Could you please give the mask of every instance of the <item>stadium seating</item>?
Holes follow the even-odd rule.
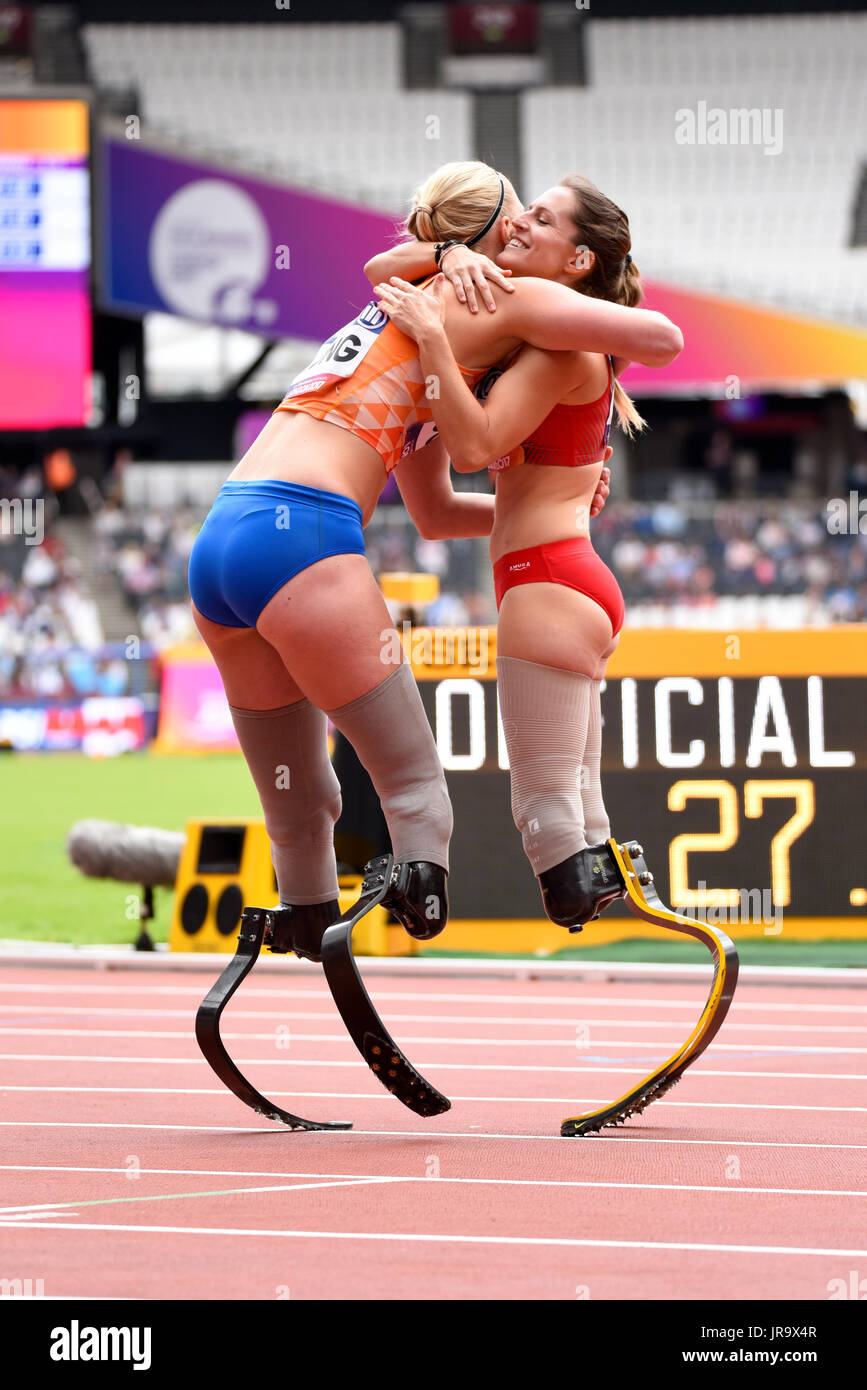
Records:
[[[591,21],[588,26],[590,85],[586,88],[546,88],[523,94],[523,154],[527,195],[533,196],[573,169],[587,174],[629,213],[636,263],[651,277],[823,317],[856,322],[867,316],[867,250],[848,247],[859,172],[867,157],[867,87],[863,75],[867,15]],[[700,101],[709,109],[768,111],[764,143],[779,150],[766,154],[763,143],[689,144],[677,141],[678,111],[699,112]]]
[[[471,108],[468,94],[443,91],[401,91],[399,28],[395,25],[155,25],[103,24],[84,26],[83,34],[93,77],[101,86],[138,88],[144,124],[154,131],[210,153],[228,155],[251,166],[398,213],[405,212],[411,191],[429,171],[447,160],[471,157]]]
[[[526,90],[522,99],[525,197],[540,191],[570,169],[585,172],[629,211],[637,263],[648,276],[822,317],[857,322],[867,316],[867,250],[848,247],[857,179],[867,156],[867,93],[862,58],[867,42],[867,16],[857,14],[630,20],[586,19],[590,86]],[[83,31],[92,72],[100,85],[138,88],[144,120],[153,131],[196,148],[394,212],[404,211],[410,191],[437,163],[472,156],[471,97],[451,90],[402,91],[399,26],[393,24],[287,25],[90,24]],[[767,154],[762,144],[683,144],[676,140],[677,111],[698,111],[700,101],[710,109],[767,111],[766,141],[779,151]]]

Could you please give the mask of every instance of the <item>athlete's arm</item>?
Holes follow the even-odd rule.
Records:
[[[472,313],[478,312],[477,293],[491,313],[496,310],[496,303],[488,281],[511,293],[515,287],[509,281],[510,271],[503,271],[489,258],[462,245],[452,247],[443,257],[440,270],[451,285],[459,301],[466,304]],[[365,264],[364,271],[370,282],[375,285],[394,276],[413,281],[437,272],[434,254],[435,243],[411,241],[399,245],[374,257]]]
[[[395,477],[405,505],[422,539],[447,539],[490,535],[493,524],[495,498],[491,495],[454,492],[450,476],[448,456],[441,440],[436,438],[423,448],[401,460],[395,470]]]
[[[425,378],[439,377],[440,400],[430,400],[433,417],[457,472],[479,471],[509,454],[537,428],[576,383],[576,362],[573,354],[548,352],[532,347],[523,347],[514,364],[495,382],[484,404],[474,397],[458,369],[445,332],[425,337],[419,344],[419,356]]]
[[[497,286],[492,287],[500,305],[496,321],[496,334],[505,351],[508,340],[522,340],[536,347],[559,351],[582,350],[607,354],[655,367],[666,366],[683,348],[683,337],[679,329],[664,315],[656,311],[627,307],[581,294],[555,282],[527,277],[516,280],[511,294],[500,296]],[[376,285],[378,295],[385,287],[397,291],[397,297],[423,293],[401,279],[392,276],[387,286]]]
[[[417,341],[422,375],[436,388],[426,392],[437,429],[457,472],[480,471],[515,448],[543,421],[558,402],[576,385],[577,365],[574,354],[546,352],[536,348],[523,347],[516,362],[494,385],[484,405],[474,397],[461,375],[444,328],[443,280],[436,280],[430,293],[406,291],[394,287],[380,286],[380,303],[397,327]]]
[[[364,266],[364,274],[373,285],[394,275],[413,281],[433,273],[437,270],[434,253],[435,243],[420,242],[414,239],[399,244],[372,257]]]
[[[529,277],[517,280],[514,294],[501,301],[497,324],[498,332],[513,333],[536,347],[561,351],[578,349],[609,354],[654,367],[667,366],[683,349],[683,333],[666,316],[656,311],[627,307],[579,293],[559,283]]]

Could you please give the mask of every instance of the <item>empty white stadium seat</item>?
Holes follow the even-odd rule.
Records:
[[[602,19],[594,12],[586,17],[589,87],[529,89],[522,98],[524,196],[529,199],[573,169],[587,174],[629,213],[636,262],[648,276],[826,318],[863,323],[867,309],[867,249],[847,246],[859,173],[867,158],[866,16],[861,14],[635,20]],[[413,188],[445,160],[473,157],[471,97],[455,90],[403,91],[399,24],[291,24],[90,24],[83,31],[92,70],[98,83],[138,87],[146,128],[205,153],[230,157],[290,181],[399,213],[406,211]],[[730,111],[767,111],[764,143],[679,143],[687,110],[699,120],[700,103]]]
[[[82,29],[94,79],[103,86],[133,85],[139,90],[145,127],[195,148],[236,158],[302,184],[362,200],[396,214],[406,212],[413,188],[441,162],[472,157],[471,106],[468,94],[441,90],[402,91],[400,29],[396,24],[286,25],[173,24],[169,25],[91,24]]]
[[[587,21],[589,87],[536,89],[523,95],[524,195],[531,198],[571,170],[585,173],[629,213],[635,260],[648,276],[826,318],[863,322],[867,305],[867,249],[847,246],[860,169],[867,160],[867,86],[863,72],[867,38],[867,15],[839,14],[779,17]],[[767,110],[767,144],[780,150],[766,155],[762,144],[685,144],[675,138],[686,122],[677,112],[693,111],[698,129],[699,103],[725,110]]]

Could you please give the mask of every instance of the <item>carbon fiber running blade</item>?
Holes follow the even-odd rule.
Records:
[[[393,857],[388,855],[370,862],[358,901],[336,922],[326,929],[322,941],[322,962],[328,984],[337,1007],[354,1043],[374,1075],[389,1092],[416,1114],[427,1118],[443,1113],[451,1108],[450,1101],[433,1087],[412,1065],[391,1037],[372,1002],[357,967],[351,945],[352,931],[359,921],[382,900],[389,888],[394,864]]]
[[[710,989],[698,1022],[681,1048],[670,1058],[625,1095],[606,1107],[564,1120],[560,1132],[563,1137],[579,1137],[625,1121],[671,1089],[687,1069],[704,1051],[718,1032],[727,1014],[737,984],[739,961],[734,944],[728,936],[714,927],[678,915],[664,905],[656,892],[640,846],[633,842],[620,845],[610,839],[608,843],[626,888],[626,902],[633,914],[668,930],[688,935],[702,942],[711,952],[714,968]]]
[[[258,1113],[293,1130],[346,1130],[351,1128],[351,1122],[312,1121],[295,1115],[281,1108],[259,1093],[246,1079],[236,1066],[227,1052],[220,1035],[220,1020],[224,1008],[254,965],[260,952],[267,923],[267,910],[249,908],[244,911],[235,955],[214,984],[197,1011],[195,1027],[196,1037],[203,1055],[219,1079],[242,1101]]]

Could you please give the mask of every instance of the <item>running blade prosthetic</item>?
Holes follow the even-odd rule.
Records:
[[[702,942],[711,952],[714,968],[709,994],[698,1022],[684,1044],[675,1054],[627,1093],[611,1104],[585,1114],[567,1118],[561,1123],[561,1136],[579,1137],[609,1126],[621,1125],[630,1116],[639,1113],[674,1086],[686,1070],[709,1045],[725,1019],[736,987],[739,962],[734,944],[727,935],[712,926],[678,915],[662,903],[653,887],[653,876],[647,868],[641,846],[634,842],[619,844],[612,838],[607,843],[623,884],[627,905],[636,916],[669,930],[688,935]]]
[[[326,930],[322,940],[322,960],[326,978],[334,1000],[354,1043],[377,1079],[409,1109],[423,1117],[438,1115],[450,1109],[450,1102],[417,1072],[391,1037],[373,1005],[357,968],[352,949],[351,938],[353,929],[366,913],[397,890],[401,882],[401,864],[396,865],[392,855],[386,855],[367,863],[359,900],[341,918]]]
[[[220,1019],[226,1005],[255,964],[264,941],[270,950],[282,954],[292,949],[292,908],[267,909],[249,907],[243,912],[236,954],[210,990],[197,1012],[195,1030],[198,1043],[212,1070],[236,1096],[255,1111],[294,1130],[345,1130],[351,1128],[351,1122],[308,1120],[286,1111],[260,1094],[245,1078],[231,1059],[220,1036]],[[298,944],[305,954],[311,943],[305,939]]]

